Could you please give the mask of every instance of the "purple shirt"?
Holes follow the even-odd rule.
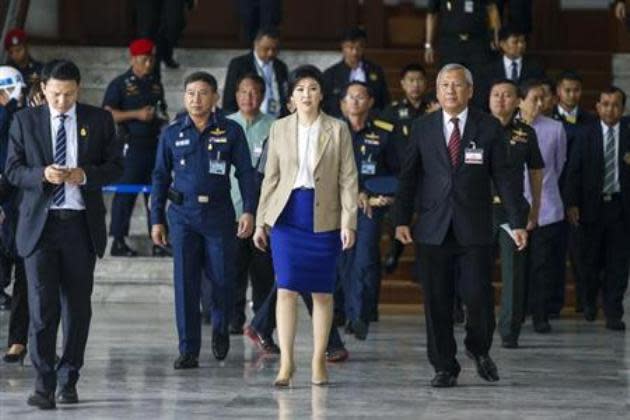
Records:
[[[541,198],[541,204],[538,221],[538,226],[543,226],[564,220],[564,208],[561,196],[559,184],[559,179],[566,161],[567,147],[566,133],[561,122],[555,120],[544,116],[538,116],[531,124],[537,135],[539,147],[545,166],[543,170],[543,178]],[[524,190],[526,198],[531,205],[532,200],[529,177],[526,170]]]

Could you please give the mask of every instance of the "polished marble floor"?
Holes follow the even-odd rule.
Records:
[[[564,319],[553,322],[554,331],[548,335],[534,334],[529,324],[524,328],[520,350],[505,350],[496,345],[491,352],[500,369],[501,381],[490,385],[478,378],[471,361],[460,357],[463,368],[458,388],[437,390],[427,384],[433,373],[426,359],[424,323],[420,315],[383,315],[371,330],[367,341],[361,343],[348,336],[345,342],[352,355],[346,363],[330,366],[331,387],[310,386],[310,323],[302,312],[297,350],[298,368],[293,388],[278,391],[271,386],[278,363],[277,359],[260,357],[243,337],[233,338],[231,352],[223,363],[212,360],[209,339],[202,350],[200,370],[176,371],[171,368],[176,349],[172,306],[166,305],[99,304],[95,306],[85,365],[79,385],[81,405],[60,407],[54,412],[39,412],[27,406],[24,401],[32,386],[33,373],[29,362],[23,367],[0,364],[0,419],[155,419],[164,418],[181,420],[194,418],[217,419],[340,419],[363,418],[404,419],[630,419],[630,335],[605,331],[602,320],[590,325],[578,319]],[[0,342],[6,341],[7,313],[0,313]],[[462,342],[463,329],[458,328],[458,343]],[[204,337],[210,337],[211,329],[204,326]]]

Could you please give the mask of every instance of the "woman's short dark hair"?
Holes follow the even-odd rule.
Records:
[[[215,93],[218,90],[216,78],[207,72],[202,71],[198,71],[190,74],[186,78],[184,82],[184,89],[190,84],[199,81],[204,82],[210,86]]]
[[[292,95],[297,83],[304,79],[309,78],[315,80],[318,84],[323,94],[324,86],[323,79],[323,75],[321,71],[316,67],[312,65],[302,65],[291,72],[289,79],[289,95]]]
[[[242,76],[238,78],[236,86],[238,91],[238,89],[244,80],[251,80],[257,85],[260,90],[261,95],[264,97],[266,91],[266,87],[264,79],[259,75],[255,73],[247,73]]]
[[[519,98],[524,99],[522,100],[526,99],[530,91],[536,88],[542,87],[543,83],[538,79],[529,79],[519,84],[518,95],[519,93]]]
[[[52,60],[46,64],[42,70],[42,82],[47,83],[49,79],[54,79],[62,81],[74,81],[79,85],[81,78],[79,69],[74,62],[67,60]]]

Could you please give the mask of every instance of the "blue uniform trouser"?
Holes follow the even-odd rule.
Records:
[[[251,322],[251,326],[263,337],[271,337],[276,326],[276,321],[275,312],[277,296],[277,284],[274,283],[274,287],[256,313]],[[336,327],[332,324],[327,347],[327,351],[332,351],[337,349],[344,348],[344,344]],[[309,314],[312,314],[313,303],[311,293],[299,293],[308,309]]]
[[[151,184],[151,174],[155,163],[156,149],[152,147],[134,145],[134,139],[131,139],[127,150],[125,154],[124,169],[123,175],[117,181],[118,184],[135,184],[146,185]],[[115,193],[112,203],[112,213],[110,227],[110,235],[116,238],[122,238],[129,235],[130,219],[132,215],[136,200],[137,194],[127,193],[122,194]],[[147,221],[150,221],[148,206],[147,204],[149,195],[144,193],[145,205],[147,213]],[[148,230],[150,233],[150,222],[148,222]]]
[[[363,212],[359,212],[357,226],[357,233],[356,244],[346,257],[346,263],[351,264],[351,269],[346,271],[343,285],[345,297],[346,315],[348,319],[352,321],[361,320],[368,323],[375,317],[378,304],[378,294],[381,278],[380,246],[381,224],[386,208],[372,208],[372,218],[367,217]]]
[[[169,228],[174,260],[174,276],[175,308],[180,354],[199,355],[201,344],[201,320],[199,314],[199,306],[201,295],[201,281],[210,282],[211,291],[211,314],[213,329],[227,334],[232,303],[235,270],[236,240],[236,231],[233,223],[225,223],[219,226],[209,227],[208,220],[226,220],[222,217],[200,211],[192,217],[177,206],[171,206],[168,211],[169,221]],[[234,219],[233,214],[227,218]]]

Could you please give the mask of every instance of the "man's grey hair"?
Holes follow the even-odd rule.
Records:
[[[439,85],[441,77],[446,73],[451,71],[460,70],[464,72],[467,83],[471,86],[473,86],[473,78],[472,74],[468,68],[460,64],[456,63],[450,63],[443,66],[440,70],[437,76],[436,80],[436,84]]]

